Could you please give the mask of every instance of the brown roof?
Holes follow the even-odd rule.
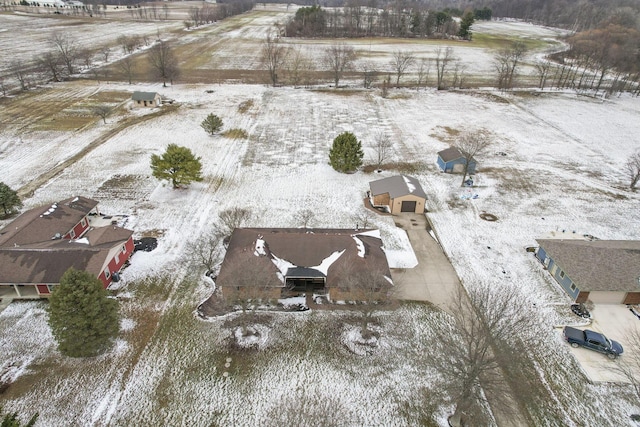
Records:
[[[640,292],[640,241],[618,240],[596,240],[592,241],[577,239],[541,239],[537,241],[547,254],[569,277],[581,291],[613,291]]]
[[[83,218],[97,206],[98,202],[84,197],[73,197],[52,205],[32,209],[24,213],[0,231],[0,284],[58,283],[64,272],[70,268],[87,271],[98,276],[108,259],[111,250],[124,244],[132,235],[133,231],[110,225],[110,226],[89,229],[82,239],[74,240],[55,238],[56,234],[63,236]]]
[[[83,197],[73,197],[51,205],[43,206],[26,211],[0,231],[0,246],[11,247],[18,245],[24,245],[64,236],[68,232],[90,212],[98,205],[97,201]]]
[[[350,229],[300,229],[236,228],[232,234],[217,281],[218,286],[236,286],[237,266],[246,265],[260,266],[260,271],[270,272],[272,276],[267,280],[275,286],[282,286],[282,279],[290,268],[292,272],[301,272],[300,267],[311,268],[327,276],[326,287],[337,286],[340,280],[340,272],[346,269],[351,273],[362,271],[378,271],[390,278],[390,273],[380,237],[371,236],[377,231],[365,230],[357,231]],[[259,240],[264,241],[264,250],[260,251],[255,248]],[[361,242],[360,251],[357,243],[356,238]],[[280,279],[276,281],[271,281],[275,277]]]

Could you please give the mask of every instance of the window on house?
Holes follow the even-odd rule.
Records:
[[[81,221],[81,225],[83,228],[86,227],[87,224],[86,219],[87,218],[83,218]]]
[[[108,279],[110,278],[111,274],[108,267],[104,270],[105,277]]]
[[[75,231],[73,230],[71,230],[70,234],[70,238],[73,239],[75,238]]]
[[[565,276],[565,275],[564,271],[561,270],[559,274],[560,278],[564,278]]]
[[[573,283],[572,282],[570,289],[572,290],[570,291],[575,291],[576,289],[576,285]]]
[[[121,251],[123,254],[126,253],[126,245],[123,245],[121,249]]]

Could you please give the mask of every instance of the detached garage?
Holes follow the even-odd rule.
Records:
[[[640,241],[572,239],[540,239],[536,256],[543,264],[562,288],[577,303],[589,301],[602,304],[640,304]]]
[[[423,213],[425,208],[426,196],[419,182],[416,178],[406,175],[398,175],[370,182],[369,198],[372,206],[377,207],[382,207],[392,214],[407,213]]]

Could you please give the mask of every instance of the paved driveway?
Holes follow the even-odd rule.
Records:
[[[398,287],[398,298],[403,300],[428,301],[440,308],[446,310],[455,297],[455,293],[460,284],[457,274],[438,243],[427,230],[427,221],[425,215],[415,214],[403,214],[394,217],[396,224],[407,231],[408,236],[419,264],[411,269],[393,269],[392,274],[393,278]]]
[[[623,355],[618,360],[611,360],[605,355],[583,348],[569,348],[590,380],[596,382],[629,382],[626,378],[613,369],[618,363],[624,364],[626,359],[630,359],[633,351],[630,345],[626,341],[627,336],[634,328],[640,328],[640,321],[625,305],[605,304],[597,304],[591,312],[593,320],[591,325],[578,329],[590,329],[602,333],[609,338],[620,342],[624,349]]]

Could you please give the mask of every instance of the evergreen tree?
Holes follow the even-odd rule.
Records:
[[[217,116],[218,115],[210,114],[202,121],[201,126],[205,131],[211,135],[213,135],[221,129],[223,125],[222,119]]]
[[[201,170],[202,169],[201,158],[194,156],[190,149],[174,144],[169,144],[166,151],[160,156],[154,154],[151,157],[151,165],[153,176],[159,179],[165,179],[170,180],[174,188],[178,188],[182,185],[187,185],[194,181],[202,181]]]
[[[4,413],[3,409],[4,408],[0,407],[0,427],[22,427],[23,425],[18,418],[18,412],[10,413]],[[30,427],[34,426],[38,418],[39,414],[37,413],[32,416],[30,420],[23,427]]]
[[[333,144],[330,150],[329,155],[330,164],[337,172],[347,173],[355,171],[362,165],[362,161],[364,154],[362,148],[361,142],[357,140],[356,136],[350,132],[343,132],[334,139]]]
[[[64,273],[60,280],[60,284],[53,289],[49,303],[49,324],[62,354],[72,357],[89,357],[98,355],[108,349],[119,330],[119,319],[118,304],[116,300],[109,298],[107,292],[100,281],[90,273],[71,268]]]
[[[472,33],[470,29],[473,24],[475,19],[473,11],[467,11],[463,16],[460,23],[460,28],[458,34],[462,38],[470,41],[472,37]]]
[[[0,206],[3,209],[5,218],[11,214],[18,208],[22,207],[22,203],[20,199],[17,194],[17,192],[13,190],[3,182],[0,182]]]

